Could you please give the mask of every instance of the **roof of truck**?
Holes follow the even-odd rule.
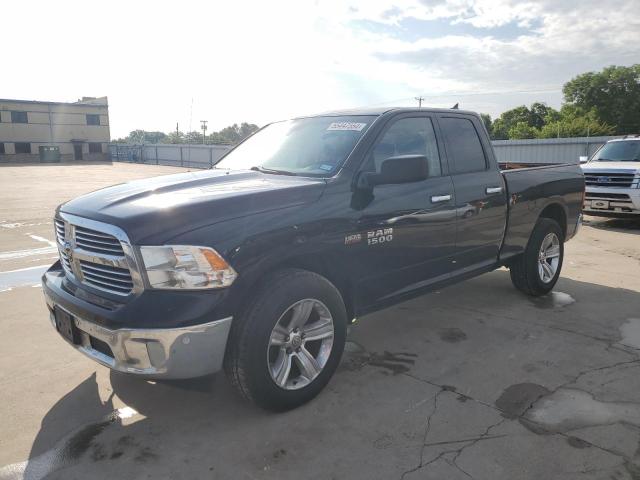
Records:
[[[455,109],[448,109],[424,107],[422,108],[415,107],[411,108],[407,107],[381,107],[373,108],[360,108],[340,110],[328,111],[312,115],[307,115],[298,118],[321,116],[351,116],[370,115],[378,116],[390,112],[400,113],[423,112],[446,113],[461,113],[477,115],[477,112]]]
[[[611,142],[630,141],[640,141],[640,134],[635,134],[637,135],[627,135],[623,137],[609,140],[607,143]]]

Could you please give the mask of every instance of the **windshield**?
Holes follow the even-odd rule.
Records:
[[[290,174],[308,176],[325,176],[333,174],[344,162],[358,141],[370,126],[375,117],[371,116],[334,116],[305,118],[272,123],[259,131],[232,151],[216,164],[215,168],[236,170],[255,169],[271,173]]]
[[[616,141],[605,144],[593,157],[592,161],[599,161],[603,162],[608,161],[640,161],[640,141],[636,140],[630,141]]]

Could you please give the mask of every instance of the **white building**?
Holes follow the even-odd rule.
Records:
[[[110,140],[108,106],[107,97],[84,97],[77,102],[71,103],[0,99],[0,162],[63,161],[76,160],[91,161],[108,159],[108,144]]]

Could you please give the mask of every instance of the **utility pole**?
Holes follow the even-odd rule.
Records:
[[[203,139],[202,143],[205,144],[206,134],[208,120],[201,120],[201,126],[203,133]]]
[[[414,99],[418,101],[419,105],[418,105],[420,109],[422,106],[422,102],[424,101],[424,97],[420,96],[416,97],[413,98],[416,98]]]
[[[176,142],[178,138],[179,140],[179,124],[177,121],[176,126]]]

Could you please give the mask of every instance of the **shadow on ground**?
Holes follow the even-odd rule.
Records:
[[[589,217],[585,221],[585,225],[589,225],[591,227],[603,230],[611,231],[615,231],[623,233],[629,233],[640,234],[640,218],[615,218],[593,217]]]
[[[140,476],[156,478],[496,478],[635,478],[638,429],[625,415],[576,425],[561,417],[572,412],[572,398],[577,398],[583,415],[594,407],[593,416],[616,410],[612,404],[640,405],[639,352],[620,344],[620,328],[633,317],[640,317],[640,293],[567,279],[559,281],[557,295],[539,299],[529,299],[511,288],[507,271],[497,271],[460,285],[413,300],[366,317],[355,327],[338,373],[318,399],[289,413],[267,413],[240,399],[221,375],[182,382],[149,382],[116,373],[109,375],[113,396],[101,401],[94,375],[81,382],[46,414],[26,464],[0,470],[0,478],[132,478]],[[550,420],[544,412],[559,416]],[[564,403],[552,404],[557,397]]]

